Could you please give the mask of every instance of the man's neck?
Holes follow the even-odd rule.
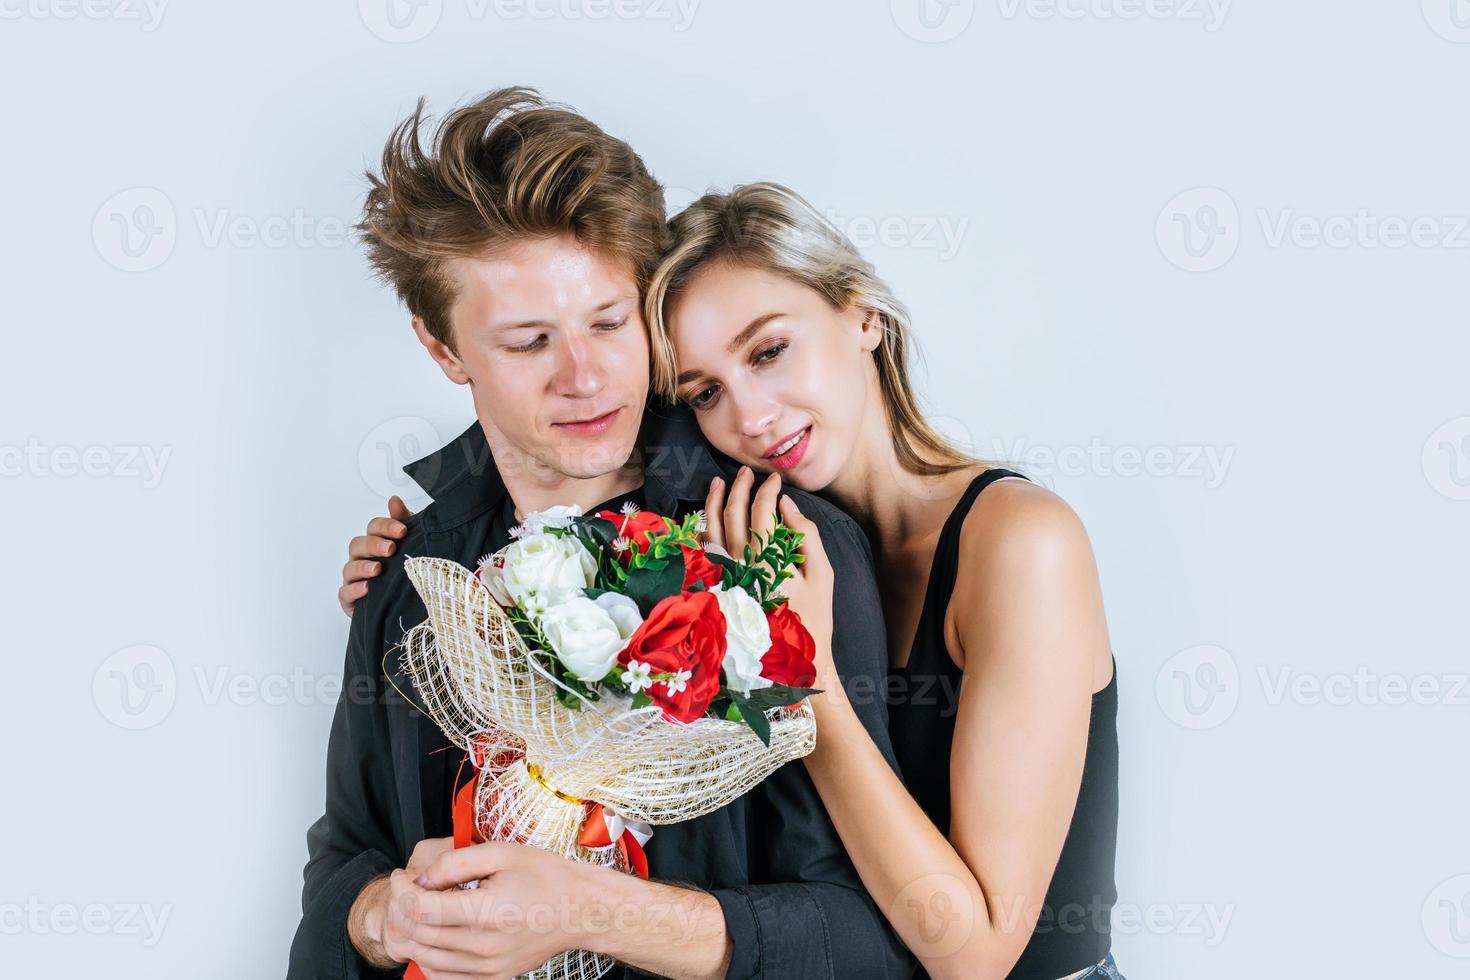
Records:
[[[630,493],[643,485],[645,478],[643,467],[636,461],[637,455],[619,469],[589,477],[570,476],[515,452],[497,452],[491,449],[515,510],[517,520],[523,519],[526,514],[544,510],[554,506],[577,505],[588,511],[599,504]],[[512,457],[502,463],[505,456]]]

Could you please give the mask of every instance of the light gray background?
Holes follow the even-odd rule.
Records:
[[[389,17],[385,0],[235,4],[124,0],[0,0],[6,327],[0,405],[5,604],[0,959],[38,975],[279,976],[297,918],[305,828],[320,811],[325,740],[348,626],[333,597],[346,542],[403,482],[395,467],[458,433],[471,416],[467,395],[442,379],[346,234],[384,136],[424,93],[436,110],[500,84],[532,83],[630,140],[681,204],[709,185],[779,179],[834,214],[911,306],[928,363],[922,387],[948,431],[1046,478],[1086,519],[1099,557],[1121,681],[1122,797],[1117,955],[1129,978],[1464,976],[1470,961],[1470,840],[1465,833],[1470,511],[1470,336],[1467,321],[1470,3],[1160,0],[906,0],[813,4],[719,0],[424,0]]]

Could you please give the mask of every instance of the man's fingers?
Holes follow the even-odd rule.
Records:
[[[490,842],[447,851],[438,855],[422,873],[421,878],[415,881],[420,887],[432,890],[445,889],[457,884],[487,878],[503,867],[505,854],[504,847],[517,845],[505,845],[498,842]]]
[[[751,510],[750,521],[750,529],[754,546],[761,547],[768,541],[774,530],[777,516],[777,503],[782,486],[782,481],[779,473],[772,473],[764,480],[756,494]],[[754,540],[759,536],[759,544]]]
[[[707,526],[704,537],[705,543],[714,545],[727,552],[723,513],[726,485],[722,477],[714,477],[705,501],[705,510]]]
[[[416,876],[428,868],[439,856],[454,849],[454,837],[444,837],[442,838],[427,838],[423,840],[415,847],[405,868],[412,876]]]
[[[388,500],[389,508],[389,515],[394,519],[400,522],[407,522],[414,514],[399,496],[395,495]]]

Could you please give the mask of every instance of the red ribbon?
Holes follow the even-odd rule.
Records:
[[[453,845],[456,850],[479,842],[474,810],[476,799],[476,790],[478,777],[469,780],[455,795],[452,806]],[[426,980],[422,971],[415,962],[409,961],[403,980]],[[478,773],[481,763],[480,752],[477,746],[473,763]],[[472,761],[467,754],[466,761]]]
[[[598,803],[593,805],[585,822],[579,842],[582,846],[593,849],[607,847],[613,843],[610,839],[605,817],[605,808],[603,804]],[[617,844],[627,864],[632,867],[639,877],[649,879],[649,869],[646,855],[642,845],[630,829],[625,829]]]

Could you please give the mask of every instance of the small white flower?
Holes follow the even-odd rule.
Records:
[[[627,537],[623,536],[618,536],[612,543],[612,548],[616,553],[621,554],[629,550],[631,543]]]
[[[773,682],[762,676],[762,658],[771,646],[769,622],[761,605],[739,585],[726,590],[721,584],[712,589],[726,621],[727,648],[723,664],[729,688],[748,695],[752,690],[771,686]]]
[[[554,506],[545,510],[528,514],[519,526],[520,534],[511,533],[516,537],[541,533],[547,528],[565,529],[575,517],[582,516],[583,510],[581,505],[568,505]]]
[[[675,673],[664,681],[667,690],[670,695],[677,694],[686,688],[688,680],[692,677],[692,671],[686,670],[680,670]]]
[[[705,533],[708,529],[708,519],[705,510],[698,510],[696,513],[697,523],[695,529],[697,533]]]
[[[629,517],[635,516],[640,512],[640,508],[632,501],[625,501],[621,509],[622,513]]]
[[[653,683],[650,677],[651,667],[647,664],[634,660],[629,660],[627,667],[620,676],[622,681],[636,694],[650,687]]]

